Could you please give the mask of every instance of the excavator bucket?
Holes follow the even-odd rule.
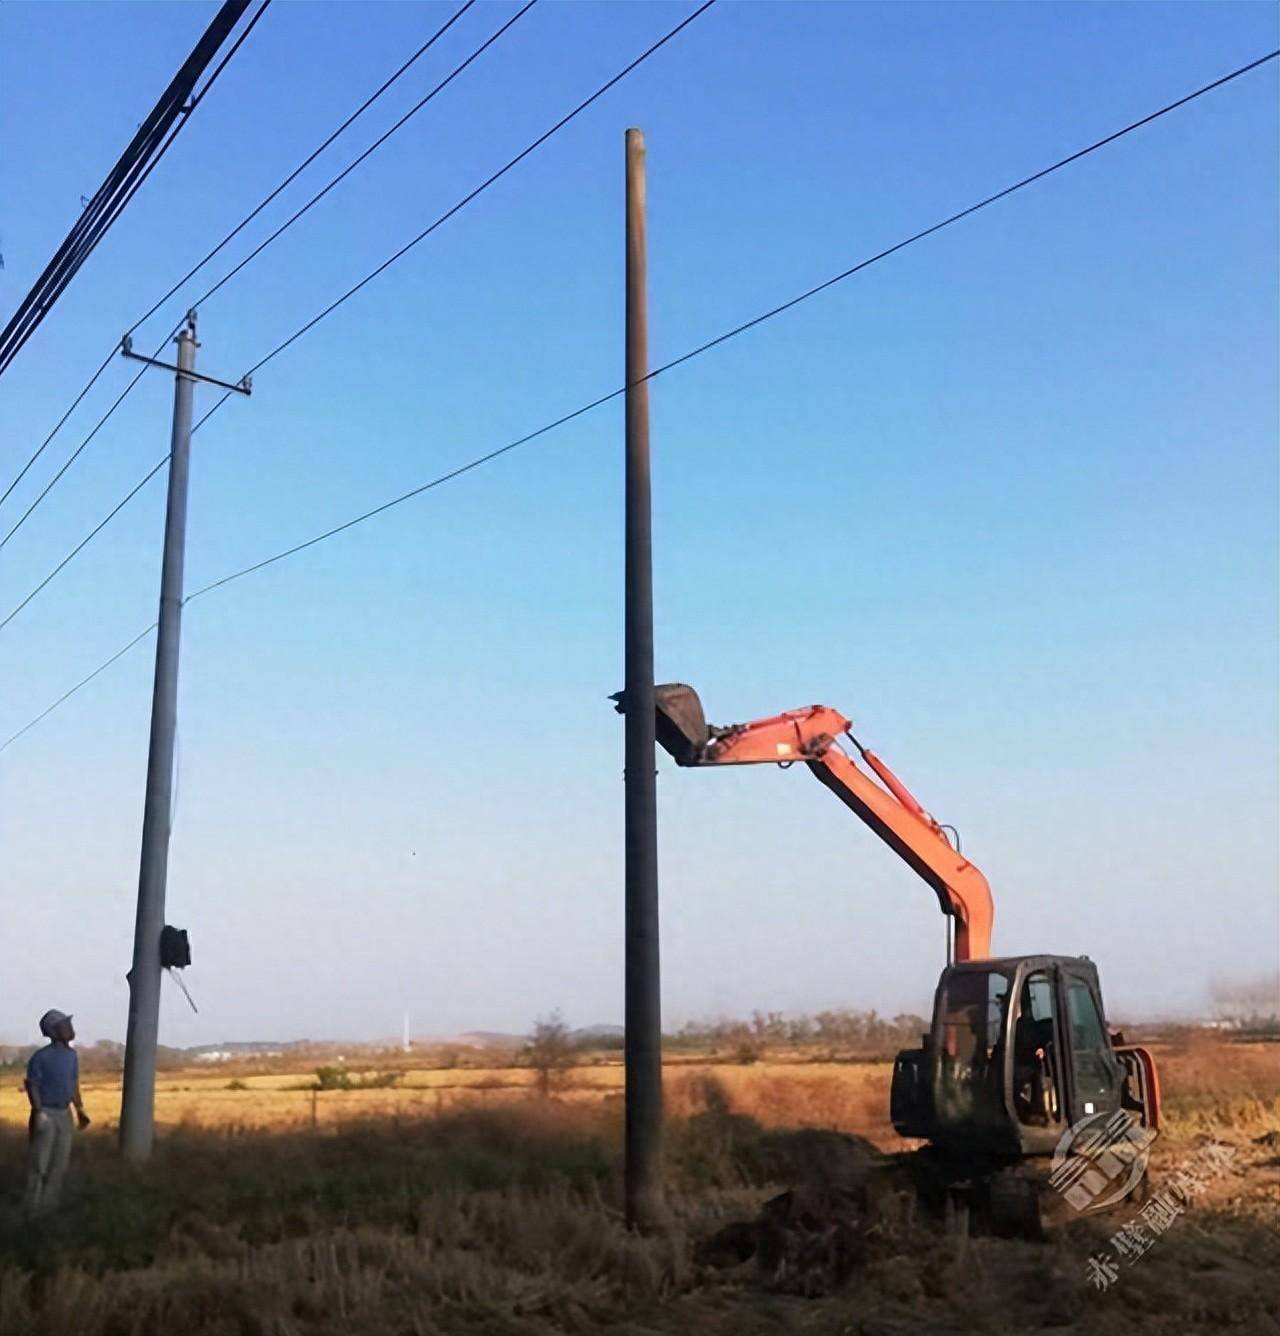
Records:
[[[709,738],[709,732],[699,697],[693,688],[683,683],[659,684],[655,688],[656,724],[656,740],[682,766],[698,765]],[[625,693],[619,692],[612,697],[619,713],[626,713]]]
[[[681,765],[690,766],[698,763],[709,739],[709,731],[698,694],[691,686],[675,683],[655,686],[656,734],[658,743]]]

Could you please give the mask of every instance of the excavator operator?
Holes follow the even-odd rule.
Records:
[[[1056,1120],[1057,1104],[1054,1080],[1054,1042],[1052,1017],[1038,1018],[1035,1014],[1030,979],[1021,990],[1014,1030],[1013,1065],[1013,1086],[1015,1110],[1020,1121],[1026,1124],[1044,1126]]]

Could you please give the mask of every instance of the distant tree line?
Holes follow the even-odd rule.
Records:
[[[117,1072],[123,1070],[124,1044],[105,1039],[90,1043],[76,1042],[81,1072]],[[0,1045],[0,1068],[24,1068],[31,1055],[41,1045],[33,1044],[23,1045]],[[160,1067],[179,1067],[189,1060],[182,1050],[159,1046],[158,1059]]]
[[[789,1016],[779,1011],[753,1011],[748,1019],[724,1018],[712,1021],[689,1022],[667,1040],[669,1047],[726,1052],[739,1061],[751,1061],[771,1049],[796,1048],[827,1050],[833,1055],[868,1056],[879,1055],[918,1045],[922,1034],[928,1029],[928,1020],[911,1013],[900,1013],[888,1019],[874,1010],[834,1009],[807,1015]]]
[[[1209,988],[1214,1013],[1218,1021],[1234,1029],[1268,1032],[1280,1031],[1280,972],[1258,978],[1242,980],[1215,979]]]
[[[115,1040],[101,1039],[90,1043],[78,1040],[75,1046],[79,1056],[80,1070],[84,1073],[117,1073],[123,1071],[125,1045]],[[157,1045],[157,1066],[159,1070],[171,1071],[190,1067],[199,1057],[202,1049],[187,1049]],[[23,1069],[31,1055],[41,1045],[33,1044],[23,1045],[0,1045],[0,1069]],[[252,1059],[253,1054],[246,1054],[246,1060]]]

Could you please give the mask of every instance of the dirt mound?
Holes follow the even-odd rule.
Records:
[[[771,1290],[815,1297],[841,1288],[865,1262],[885,1249],[886,1240],[902,1218],[889,1160],[863,1138],[813,1129],[765,1135],[755,1146],[760,1170],[771,1180],[796,1185],[766,1202],[756,1220],[729,1223],[696,1249],[695,1259],[702,1264],[724,1268],[753,1266],[759,1283]]]
[[[759,1139],[756,1149],[761,1169],[767,1180],[810,1187],[820,1185],[855,1192],[863,1188],[872,1174],[890,1162],[870,1141],[862,1137],[821,1129],[799,1129],[790,1131],[764,1133]]]

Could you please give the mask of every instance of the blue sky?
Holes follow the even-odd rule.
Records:
[[[653,382],[658,675],[695,682],[718,723],[823,700],[838,707],[963,840],[995,889],[995,950],[1086,952],[1099,961],[1112,1011],[1127,1016],[1201,1008],[1210,976],[1272,970],[1277,956],[1277,119],[1274,63]],[[613,403],[465,478],[187,608],[168,920],[191,930],[198,1018],[167,994],[164,1039],[394,1034],[408,1008],[420,1033],[523,1026],[557,1006],[575,1023],[618,1020],[621,1010],[621,725],[604,698],[621,684],[621,404]],[[633,123],[648,135],[652,354],[656,364],[1276,46],[1276,11],[1264,5],[776,5],[723,3],[258,376],[252,400],[228,403],[195,438],[187,573],[191,589],[312,534],[616,388],[622,369],[622,137]],[[660,785],[665,1004],[668,1020],[766,1007],[927,1010],[945,942],[933,894],[803,772],[680,773],[662,759]],[[0,385],[6,483],[121,333],[445,19],[448,5],[276,4]],[[692,5],[543,3],[200,312],[202,370],[234,378],[638,54]],[[123,1034],[153,650],[141,646],[0,757],[0,874],[11,952],[0,986],[0,1031],[16,1037],[49,1004],[77,1011],[85,1037]],[[215,8],[195,5],[9,5],[0,71],[8,135],[0,175],[0,308],[14,308]],[[0,636],[0,721],[5,737],[154,618],[164,488],[156,482]],[[149,375],[0,557],[6,611],[166,450],[172,382]],[[515,11],[515,4],[479,4],[212,266],[139,331],[154,346],[195,297]],[[31,498],[132,374],[114,365],[0,514]]]

